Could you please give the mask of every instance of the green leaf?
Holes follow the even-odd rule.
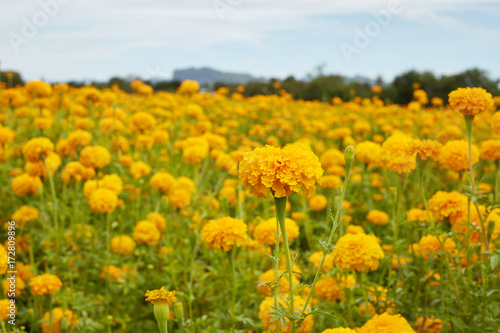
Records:
[[[490,265],[492,270],[496,268],[500,260],[500,257],[499,256],[495,254],[490,257]]]

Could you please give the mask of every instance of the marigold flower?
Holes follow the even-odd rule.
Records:
[[[132,253],[135,249],[136,245],[135,241],[130,236],[126,235],[122,235],[120,236],[116,236],[111,239],[111,249],[113,253],[118,253],[123,255],[127,255]]]
[[[342,270],[348,269],[353,270],[362,271],[367,269],[376,270],[379,264],[379,259],[383,258],[384,254],[375,237],[371,235],[361,234],[346,234],[338,240],[334,250],[332,253],[334,257],[334,263]]]
[[[481,143],[480,154],[481,158],[487,160],[491,161],[495,161],[500,159],[500,140],[495,139],[491,139],[489,140],[484,141]]]
[[[146,299],[144,299],[148,302],[151,302],[152,304],[161,303],[166,303],[169,305],[176,302],[177,300],[175,296],[176,291],[175,290],[171,291],[167,291],[165,287],[164,286],[160,288],[162,289],[148,290],[145,295]]]
[[[320,187],[326,189],[336,189],[342,187],[342,182],[341,178],[337,175],[326,175],[321,178]]]
[[[68,330],[74,330],[79,321],[76,317],[71,310],[62,310],[61,308],[57,307],[50,312],[46,312],[43,317],[41,325],[42,331],[44,333],[50,333],[48,332],[57,333],[63,333],[64,323],[69,326]],[[52,325],[50,325],[51,321],[52,316]]]
[[[378,210],[374,209],[369,212],[366,217],[368,221],[376,225],[386,225],[389,221],[389,215],[385,212]]]
[[[141,161],[136,161],[138,162],[133,162],[131,166],[130,167],[130,172],[133,178],[137,179],[141,178],[150,174],[152,169],[151,168],[148,164]]]
[[[26,91],[30,93],[32,95],[36,95],[37,98],[50,96],[53,92],[52,86],[49,84],[43,81],[39,80],[34,80],[36,81],[31,81],[26,84],[25,87]]]
[[[262,302],[259,307],[259,317],[262,321],[265,330],[267,330],[270,332],[276,332],[276,325],[275,321],[271,322],[272,316],[269,312],[273,312],[272,307],[274,307],[274,301],[273,297],[266,297]],[[307,316],[300,326],[296,331],[298,333],[307,333],[312,331],[314,323],[313,316]],[[296,307],[302,309],[304,305],[305,301],[301,296],[295,295],[294,298],[294,303]],[[280,332],[285,333],[289,333],[291,329],[291,325],[288,319],[286,319],[287,324],[286,327],[279,322]],[[282,298],[283,297],[278,297],[278,302],[286,308],[288,306]]]
[[[176,180],[170,173],[166,172],[156,172],[151,178],[149,182],[150,185],[153,189],[158,190],[164,193],[168,193],[169,191],[173,189],[177,186],[177,182]]]
[[[99,276],[102,279],[109,279],[115,281],[119,283],[123,283],[126,282],[127,278],[130,274],[135,273],[135,271],[127,268],[121,268],[114,265],[109,265],[103,267]]]
[[[312,211],[320,211],[324,210],[327,206],[328,202],[327,198],[323,195],[319,194],[316,194],[309,198],[308,203]]]
[[[308,260],[308,262],[313,264],[314,265],[314,269],[317,270],[318,269],[323,256],[323,252],[322,251],[318,251],[311,254]],[[330,252],[325,258],[325,260],[322,267],[322,272],[326,272],[334,268],[334,255]]]
[[[413,140],[409,148],[409,153],[412,154],[417,153],[421,160],[426,160],[430,158],[438,162],[440,156],[441,150],[443,145],[440,142],[432,140]]]
[[[441,332],[443,328],[443,325],[441,320],[440,319],[436,319],[432,317],[429,318],[419,317],[416,322],[417,326],[417,332],[429,333],[434,332]]]
[[[15,277],[14,283],[15,287],[14,289],[15,297],[20,297],[21,293],[25,288],[25,283],[19,276],[15,276]],[[9,279],[5,279],[2,281],[3,293],[7,295],[9,291],[12,281]]]
[[[265,272],[259,276],[258,282],[259,284],[257,288],[260,293],[266,296],[273,296],[271,288],[265,283],[269,283],[274,284],[275,280],[275,269],[270,269]],[[289,293],[290,289],[288,279],[282,276],[278,283],[278,289],[280,293],[285,294]],[[295,286],[299,284],[299,282],[295,276],[293,276],[293,285]],[[282,272],[278,273],[282,275]]]
[[[200,86],[198,82],[193,80],[184,80],[181,84],[177,90],[180,93],[189,94],[193,94],[198,92],[200,88]]]
[[[58,276],[51,274],[46,273],[32,278],[29,284],[32,294],[41,295],[51,294],[60,289],[63,285],[61,281]]]
[[[493,132],[496,136],[500,136],[500,112],[495,112],[491,118],[491,127]]]
[[[79,129],[69,133],[67,139],[72,148],[74,148],[86,146],[90,144],[92,139],[92,135],[90,132],[83,130]]]
[[[437,191],[428,201],[429,209],[433,215],[437,219],[435,220],[439,221],[449,217],[451,222],[456,219],[456,217],[460,216],[464,209],[467,205],[467,197],[464,195],[456,191],[451,192]]]
[[[379,161],[379,158],[381,150],[382,149],[380,144],[370,141],[365,141],[356,145],[355,150],[355,154],[357,159],[362,162],[368,165],[377,165]]]
[[[270,188],[273,192],[274,197],[278,198],[290,195],[294,192],[300,192],[302,187],[306,192],[306,196],[314,191],[314,183],[319,180],[323,172],[317,156],[311,151],[302,149],[296,145],[290,145],[282,149],[269,146],[262,148],[258,148],[251,152],[246,153],[243,159],[240,163],[240,178],[243,185],[250,188],[250,193],[264,199]]]
[[[390,171],[395,171],[400,174],[408,173],[416,168],[416,162],[415,153],[411,149],[414,141],[408,136],[401,134],[395,134],[390,137],[383,143],[380,155],[380,162]]]
[[[154,246],[158,244],[161,235],[159,230],[153,222],[146,220],[142,220],[137,223],[134,229],[133,236],[137,243],[142,244],[142,243],[146,244],[150,246]]]
[[[148,214],[147,213],[146,219],[152,222],[156,225],[160,232],[162,232],[165,230],[166,226],[166,221],[164,217],[160,214],[158,213],[152,212]]]
[[[105,188],[98,188],[89,195],[87,199],[90,207],[92,211],[103,214],[110,213],[114,212],[118,204],[118,198],[115,192]]]
[[[449,99],[450,106],[455,110],[463,114],[463,115],[474,116],[478,114],[483,112],[492,110],[494,106],[494,101],[491,94],[482,88],[459,88],[453,91],[448,95]]]
[[[376,315],[368,321],[365,324],[359,331],[359,333],[416,333],[413,329],[409,324],[405,318],[398,314],[396,315],[391,315],[387,313],[384,313],[380,315]]]
[[[39,177],[33,177],[26,173],[20,175],[15,177],[12,181],[11,186],[12,191],[17,195],[21,197],[25,196],[29,194],[34,194],[34,195],[38,194],[39,188],[43,187],[43,183],[41,181]]]
[[[275,245],[277,240],[277,236],[276,235],[277,231],[276,218],[272,218],[262,221],[254,228],[253,233],[253,237],[258,241],[263,244],[271,245]],[[296,222],[292,219],[286,218],[285,221],[287,236],[289,243],[299,236],[299,228]],[[284,242],[282,235],[280,238],[280,243]]]
[[[426,235],[421,238],[419,243],[420,253],[425,259],[429,259],[429,258],[434,256],[437,252],[441,252],[445,251],[449,253],[453,252],[455,250],[456,246],[455,242],[450,238],[443,239],[444,249],[442,248],[440,243],[437,237],[433,235]]]
[[[66,164],[61,174],[61,179],[66,183],[70,183],[73,179],[75,182],[79,182],[85,179],[89,179],[95,177],[95,170],[90,167],[86,167],[78,161],[71,161]]]
[[[88,146],[83,148],[80,154],[80,162],[86,167],[90,167],[95,169],[98,168],[102,168],[108,165],[111,161],[111,156],[109,152],[105,147],[101,146]]]
[[[7,252],[5,248],[1,243],[0,245],[0,274],[5,274],[5,273],[7,270],[8,265],[9,261]]]
[[[345,289],[354,287],[356,284],[356,278],[352,275],[343,276],[337,275],[336,278],[328,277],[318,281],[315,286],[315,291],[319,298],[329,301],[327,302],[333,302],[337,300],[341,300]]]
[[[14,302],[12,304],[10,299],[1,299],[0,302],[0,319],[4,321],[8,321],[10,318],[9,314],[17,314],[17,307]],[[12,307],[12,305],[14,309],[12,313],[10,308],[9,310],[8,307]],[[17,277],[16,280],[17,282]]]
[[[28,222],[36,220],[39,218],[39,213],[37,209],[26,205],[23,205],[17,210],[12,214],[12,220],[16,221],[19,227],[23,227]]]
[[[448,169],[455,171],[461,171],[469,169],[469,150],[467,141],[463,140],[450,140],[443,146],[440,157],[439,162],[440,165]],[[478,163],[479,159],[479,151],[476,145],[472,145],[472,165]]]
[[[201,232],[201,240],[205,242],[209,248],[212,247],[218,250],[222,248],[226,252],[232,249],[233,245],[242,246],[245,244],[247,237],[247,225],[241,220],[229,217],[224,217],[217,220],[211,220],[204,226]]]
[[[172,190],[168,193],[169,203],[172,207],[176,207],[182,209],[190,205],[191,203],[191,193],[187,190],[183,188],[176,188]]]
[[[46,157],[54,151],[54,144],[48,138],[44,137],[39,137],[29,140],[23,147],[23,154],[25,159],[32,163],[40,162],[39,161]]]
[[[35,177],[40,177],[42,176],[48,178],[47,168],[50,173],[51,177],[55,172],[61,165],[61,160],[60,156],[56,153],[50,153],[45,159],[45,164],[41,161],[34,163],[30,162],[26,162],[25,166],[25,170],[30,176]]]
[[[413,208],[406,212],[407,218],[408,221],[427,222],[429,221],[429,218],[426,210],[423,209]]]
[[[348,328],[344,328],[340,327],[340,328],[327,329],[321,332],[322,333],[356,333],[356,331],[352,329]]]

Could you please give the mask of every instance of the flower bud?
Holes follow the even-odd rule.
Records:
[[[355,156],[355,150],[354,146],[350,145],[345,148],[345,152],[344,157],[346,162],[349,162],[354,160]]]
[[[182,320],[183,317],[184,319],[184,310],[182,302],[177,302],[176,304],[175,302],[174,309],[175,317]]]
[[[167,321],[169,316],[169,306],[167,302],[156,302],[158,303],[154,303],[154,314],[157,321],[160,322]]]

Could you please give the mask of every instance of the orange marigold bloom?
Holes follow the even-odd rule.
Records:
[[[17,210],[12,214],[12,220],[16,221],[16,224],[20,227],[21,227],[25,226],[27,222],[33,221],[38,219],[39,217],[39,213],[37,209],[26,205],[23,205]]]
[[[258,148],[251,152],[246,153],[243,159],[240,163],[240,178],[243,185],[250,188],[250,193],[264,199],[270,188],[276,198],[282,197],[290,195],[294,192],[300,192],[301,188],[305,190],[307,195],[311,194],[314,190],[314,184],[322,177],[323,170],[317,157],[312,151],[303,149],[296,145],[290,145],[282,149],[269,146],[262,148]]]
[[[111,161],[111,156],[109,152],[105,147],[101,146],[86,146],[80,153],[80,161],[84,166],[94,168],[94,169],[98,168],[102,168],[108,165]]]
[[[379,259],[384,257],[383,251],[378,243],[376,238],[372,235],[360,234],[346,234],[338,240],[334,250],[332,253],[334,257],[334,263],[342,270],[348,269],[353,270],[362,271],[367,269],[376,270],[379,264]]]
[[[401,134],[394,134],[383,143],[380,155],[380,162],[390,171],[395,171],[400,174],[410,172],[416,168],[416,161],[415,154],[411,150],[414,141],[408,136]]]
[[[17,314],[17,307],[14,302],[12,304],[10,299],[1,299],[0,302],[0,319],[4,321],[6,321],[10,319],[9,315],[12,314]],[[12,310],[7,307],[13,307],[13,310]],[[17,282],[17,277],[16,280]]]
[[[118,198],[115,192],[111,190],[104,188],[98,188],[90,194],[87,200],[90,207],[92,211],[103,214],[108,213],[112,213],[116,208],[118,204]]]
[[[441,332],[443,328],[442,320],[438,319],[434,319],[433,317],[429,318],[419,317],[416,322],[417,326],[417,332],[429,333],[434,332]]]
[[[32,278],[29,284],[32,294],[41,295],[51,294],[58,290],[62,287],[62,283],[58,276],[51,274],[43,274]]]
[[[89,179],[95,177],[95,170],[90,167],[86,167],[78,161],[71,161],[66,164],[61,174],[61,179],[66,183],[70,183],[72,179],[76,182],[80,182],[84,179]]]
[[[309,207],[310,205],[311,210],[316,211],[320,211],[324,210],[327,206],[328,201],[326,197],[325,196],[320,194],[316,194],[316,195],[311,196],[308,201]]]
[[[319,298],[329,301],[327,302],[332,302],[342,299],[343,291],[346,288],[353,288],[356,284],[355,276],[351,275],[343,276],[337,275],[337,278],[328,277],[318,281],[315,286],[315,291]]]
[[[42,331],[44,333],[50,333],[48,332],[57,333],[63,333],[64,323],[69,326],[68,330],[75,330],[75,326],[80,322],[76,317],[71,310],[63,310],[60,308],[55,308],[50,312],[46,312],[43,317],[41,325]],[[50,325],[51,319],[52,315],[52,325]]]
[[[437,191],[428,201],[429,209],[438,222],[439,221],[448,218],[451,220],[455,219],[457,216],[461,216],[463,210],[467,205],[467,197],[464,195],[456,191],[451,192]]]
[[[466,140],[451,140],[446,143],[442,149],[441,154],[439,161],[440,165],[448,169],[455,171],[460,171],[469,169],[469,151],[468,144]],[[472,145],[472,165],[478,163],[479,159],[479,151],[476,145]]]
[[[487,160],[491,161],[495,161],[500,159],[500,140],[495,139],[491,139],[489,140],[484,141],[481,143],[480,154],[481,158]]]
[[[144,299],[148,302],[151,302],[152,304],[159,303],[166,303],[169,305],[176,302],[176,298],[175,295],[176,291],[175,290],[171,291],[167,291],[165,287],[164,286],[160,288],[162,289],[148,290],[145,295],[146,299]]]
[[[326,189],[334,189],[342,187],[342,182],[341,178],[337,175],[326,175],[321,178],[320,187]]]
[[[482,88],[468,88],[459,88],[453,91],[449,95],[449,102],[451,107],[455,110],[465,115],[474,116],[478,114],[483,112],[492,110],[494,106],[494,101],[491,94]]]
[[[32,163],[40,162],[39,161],[46,157],[54,151],[54,144],[48,138],[44,137],[39,137],[29,140],[23,147],[23,154],[25,159]]]
[[[308,260],[308,262],[313,264],[314,266],[315,271],[318,269],[321,262],[323,256],[323,252],[322,251],[318,251],[311,254]],[[325,260],[322,267],[322,272],[325,272],[331,270],[334,266],[334,257],[332,253],[329,253],[325,258]]]
[[[438,238],[433,235],[426,235],[421,238],[419,243],[420,253],[426,260],[433,256],[439,252],[443,252],[443,248],[442,248]],[[450,253],[454,251],[456,247],[455,242],[451,238],[447,238],[443,241],[444,245],[444,251]]]
[[[391,315],[387,313],[384,313],[380,315],[376,315],[368,321],[365,324],[359,331],[359,333],[415,333],[415,332],[406,319],[399,314],[395,315]]]
[[[38,193],[39,188],[43,187],[43,183],[41,181],[39,177],[33,177],[26,173],[20,175],[15,177],[12,181],[11,186],[12,191],[17,195],[22,197],[30,194],[34,194],[34,195]]]
[[[233,245],[235,245],[239,247],[245,244],[247,237],[247,225],[241,220],[230,217],[222,217],[224,218],[209,221],[203,228],[201,232],[201,240],[205,242],[208,247],[212,247],[218,250],[222,248],[226,252],[232,249]]]
[[[160,232],[157,227],[153,222],[146,220],[142,220],[137,223],[134,229],[133,236],[137,243],[141,244],[142,243],[146,244],[150,246],[154,246],[158,244],[161,236]]]
[[[491,125],[493,133],[497,136],[500,136],[500,112],[495,112],[497,113],[494,113],[491,119]]]
[[[266,297],[262,302],[259,307],[259,316],[265,329],[270,332],[276,332],[276,322],[271,322],[272,316],[269,312],[273,312],[272,307],[274,307],[274,301],[273,297]],[[312,331],[314,323],[313,316],[307,316],[300,326],[296,331],[298,333],[307,333]],[[306,301],[296,294],[294,297],[294,302],[296,307],[302,309]],[[279,324],[280,332],[285,333],[289,333],[291,329],[291,325],[288,319],[286,319],[287,325],[283,326],[281,322]],[[286,302],[281,298],[283,297],[278,297],[278,301],[282,306],[286,308],[287,306]]]
[[[265,272],[259,276],[258,282],[259,284],[257,288],[260,293],[264,295],[269,297],[273,296],[271,288],[265,283],[269,283],[273,284],[275,280],[275,269],[270,269]],[[290,291],[288,279],[282,276],[278,283],[278,288],[280,293],[285,294],[289,293]],[[294,275],[293,278],[293,285],[296,286],[300,283]],[[283,274],[280,271],[279,274]]]
[[[111,239],[111,249],[113,253],[118,253],[124,255],[125,255],[129,254],[133,252],[136,246],[136,244],[134,240],[130,236],[126,235],[122,235],[120,236],[116,236]]]
[[[176,188],[172,190],[171,190],[168,195],[169,203],[172,207],[183,208],[188,207],[191,203],[191,193],[187,190],[183,188]]]
[[[389,215],[386,213],[382,211],[378,210],[371,210],[367,215],[366,217],[368,221],[376,225],[386,225],[389,221]]]
[[[156,190],[158,190],[164,193],[168,193],[169,191],[173,189],[177,186],[177,182],[176,180],[170,173],[166,172],[156,172],[151,178],[149,183],[152,188]]]
[[[263,244],[271,245],[275,245],[277,240],[276,232],[277,232],[276,218],[271,218],[266,220],[262,221],[254,228],[253,233],[253,237],[258,241]],[[286,218],[285,221],[287,236],[288,241],[291,242],[299,236],[299,228],[296,222],[292,219]],[[282,236],[280,238],[280,243],[284,242]]]
[[[137,179],[141,178],[150,174],[152,169],[151,168],[148,164],[141,161],[136,161],[138,162],[133,162],[130,168],[130,172],[132,176],[136,179]]]
[[[409,221],[428,222],[429,220],[428,216],[427,211],[423,209],[413,208],[406,212],[408,222]]]
[[[432,140],[413,140],[410,146],[409,150],[410,154],[418,153],[417,154],[422,160],[426,160],[430,158],[438,162],[440,156],[441,150],[443,145],[440,142]]]

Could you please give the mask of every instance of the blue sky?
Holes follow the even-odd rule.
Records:
[[[438,74],[450,74],[474,67],[487,70],[492,78],[500,78],[500,23],[500,1],[464,0],[359,0],[355,1],[313,0],[184,0],[180,1],[160,0],[38,0],[32,1],[0,0],[0,57],[2,69],[19,70],[25,79],[43,79],[53,81],[92,79],[106,80],[113,76],[128,76],[170,78],[174,69],[207,66],[222,70],[248,73],[258,76],[284,78],[290,74],[302,79],[320,64],[326,64],[325,72],[351,76],[360,75],[374,78],[380,75],[387,81],[407,69],[431,70]],[[375,17],[382,12],[390,14],[382,25]]]

